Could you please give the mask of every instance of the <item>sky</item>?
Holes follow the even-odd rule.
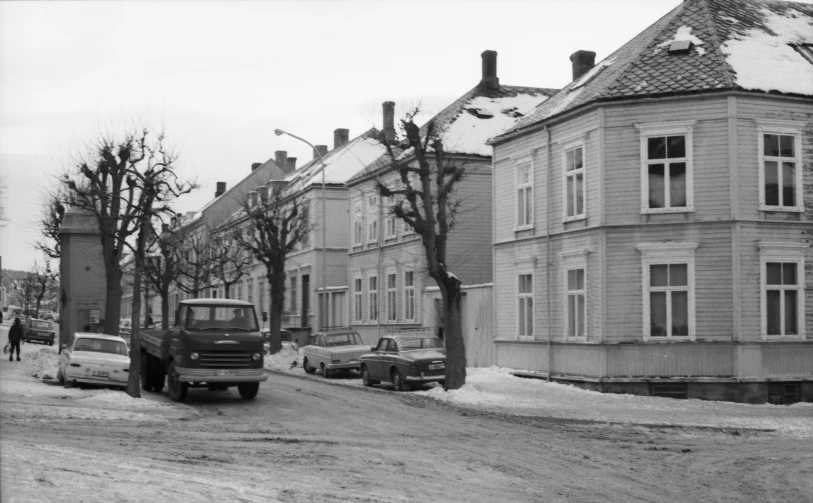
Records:
[[[329,2],[246,1],[242,2],[0,2],[0,174],[6,188],[3,198],[9,223],[0,230],[0,254],[4,269],[28,270],[43,258],[33,245],[42,237],[38,226],[44,195],[90,141],[106,133],[116,134],[136,125],[164,130],[177,158],[181,179],[197,181],[201,189],[176,202],[177,212],[195,211],[212,199],[218,180],[232,187],[249,173],[251,164],[273,158],[276,150],[285,150],[302,165],[313,157],[309,147],[289,137],[272,134],[278,127],[317,144],[333,145],[333,129],[348,128],[352,138],[374,126],[381,127],[381,102],[395,101],[397,118],[417,105],[427,119],[478,83],[481,76],[481,52],[488,49],[498,51],[498,74],[501,84],[561,88],[572,79],[570,55],[578,50],[594,50],[598,62],[679,4],[677,0],[400,1],[337,1]]]

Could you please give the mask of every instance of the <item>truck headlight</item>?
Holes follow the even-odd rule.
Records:
[[[253,355],[253,359],[256,361],[260,360],[261,356],[260,353],[254,353]]]
[[[190,358],[193,360],[197,360],[199,358],[199,354],[195,352],[193,352],[190,354]]]

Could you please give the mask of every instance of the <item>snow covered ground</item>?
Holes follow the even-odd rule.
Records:
[[[459,406],[508,414],[606,422],[610,423],[768,430],[783,434],[802,437],[813,437],[813,403],[801,403],[789,406],[744,404],[718,401],[688,400],[594,392],[572,386],[535,379],[522,378],[512,375],[513,369],[492,367],[488,368],[468,368],[467,373],[467,384],[459,390],[445,391],[438,385],[414,393]],[[304,372],[296,351],[285,350],[266,358],[266,369],[318,379],[323,379],[319,374],[309,375]],[[331,382],[349,386],[362,387],[361,379],[353,372],[345,378],[332,379]],[[386,383],[379,388],[390,389]],[[296,360],[297,366],[290,366]]]

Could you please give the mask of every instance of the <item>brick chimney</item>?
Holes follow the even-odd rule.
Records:
[[[570,59],[572,63],[572,69],[573,81],[578,79],[593,68],[595,65],[595,60],[596,52],[580,50],[571,55]]]
[[[267,202],[268,198],[268,186],[266,185],[262,185],[258,187],[258,192],[260,200],[263,204]]]
[[[296,166],[297,158],[295,157],[288,157],[287,159],[286,166],[285,171],[286,169],[286,173],[290,173],[296,170]]]
[[[282,190],[287,184],[288,182],[281,180],[270,180],[269,182],[271,189],[268,195],[274,195],[279,194]]]
[[[262,163],[258,162],[254,162],[256,163],[252,163],[251,168],[251,170],[252,172],[262,165]]]
[[[250,208],[255,206],[257,205],[258,197],[258,192],[256,191],[249,191],[248,196],[248,204]]]
[[[216,183],[216,187],[215,198],[216,198],[224,194],[226,190],[226,182],[218,182]]]
[[[395,103],[391,101],[387,101],[382,104],[383,114],[383,125],[382,132],[386,141],[392,144],[395,140],[394,115],[394,109]]]
[[[315,145],[315,150],[313,155],[313,159],[318,159],[319,155],[323,156],[327,154],[329,148],[325,145]],[[318,150],[318,155],[317,153]]]
[[[483,87],[489,89],[495,89],[499,88],[499,79],[497,76],[497,52],[492,50],[487,50],[481,53],[482,63],[482,78],[480,84]]]
[[[287,151],[277,150],[279,151],[275,151],[275,163],[284,171],[286,170],[287,158]]]
[[[334,130],[334,150],[348,143],[349,137],[349,129],[338,128]]]

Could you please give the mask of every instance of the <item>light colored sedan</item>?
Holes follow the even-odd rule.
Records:
[[[71,345],[64,344],[60,356],[57,377],[60,383],[72,386],[79,383],[121,387],[125,388],[127,384],[130,361],[128,348],[124,340],[120,337],[102,334],[81,332],[75,334]]]
[[[308,373],[314,373],[316,369],[321,369],[323,377],[329,377],[333,371],[349,369],[360,369],[359,357],[363,354],[369,353],[372,348],[368,345],[364,345],[358,333],[351,329],[345,327],[324,330],[311,336],[311,343],[302,349],[304,370]]]

